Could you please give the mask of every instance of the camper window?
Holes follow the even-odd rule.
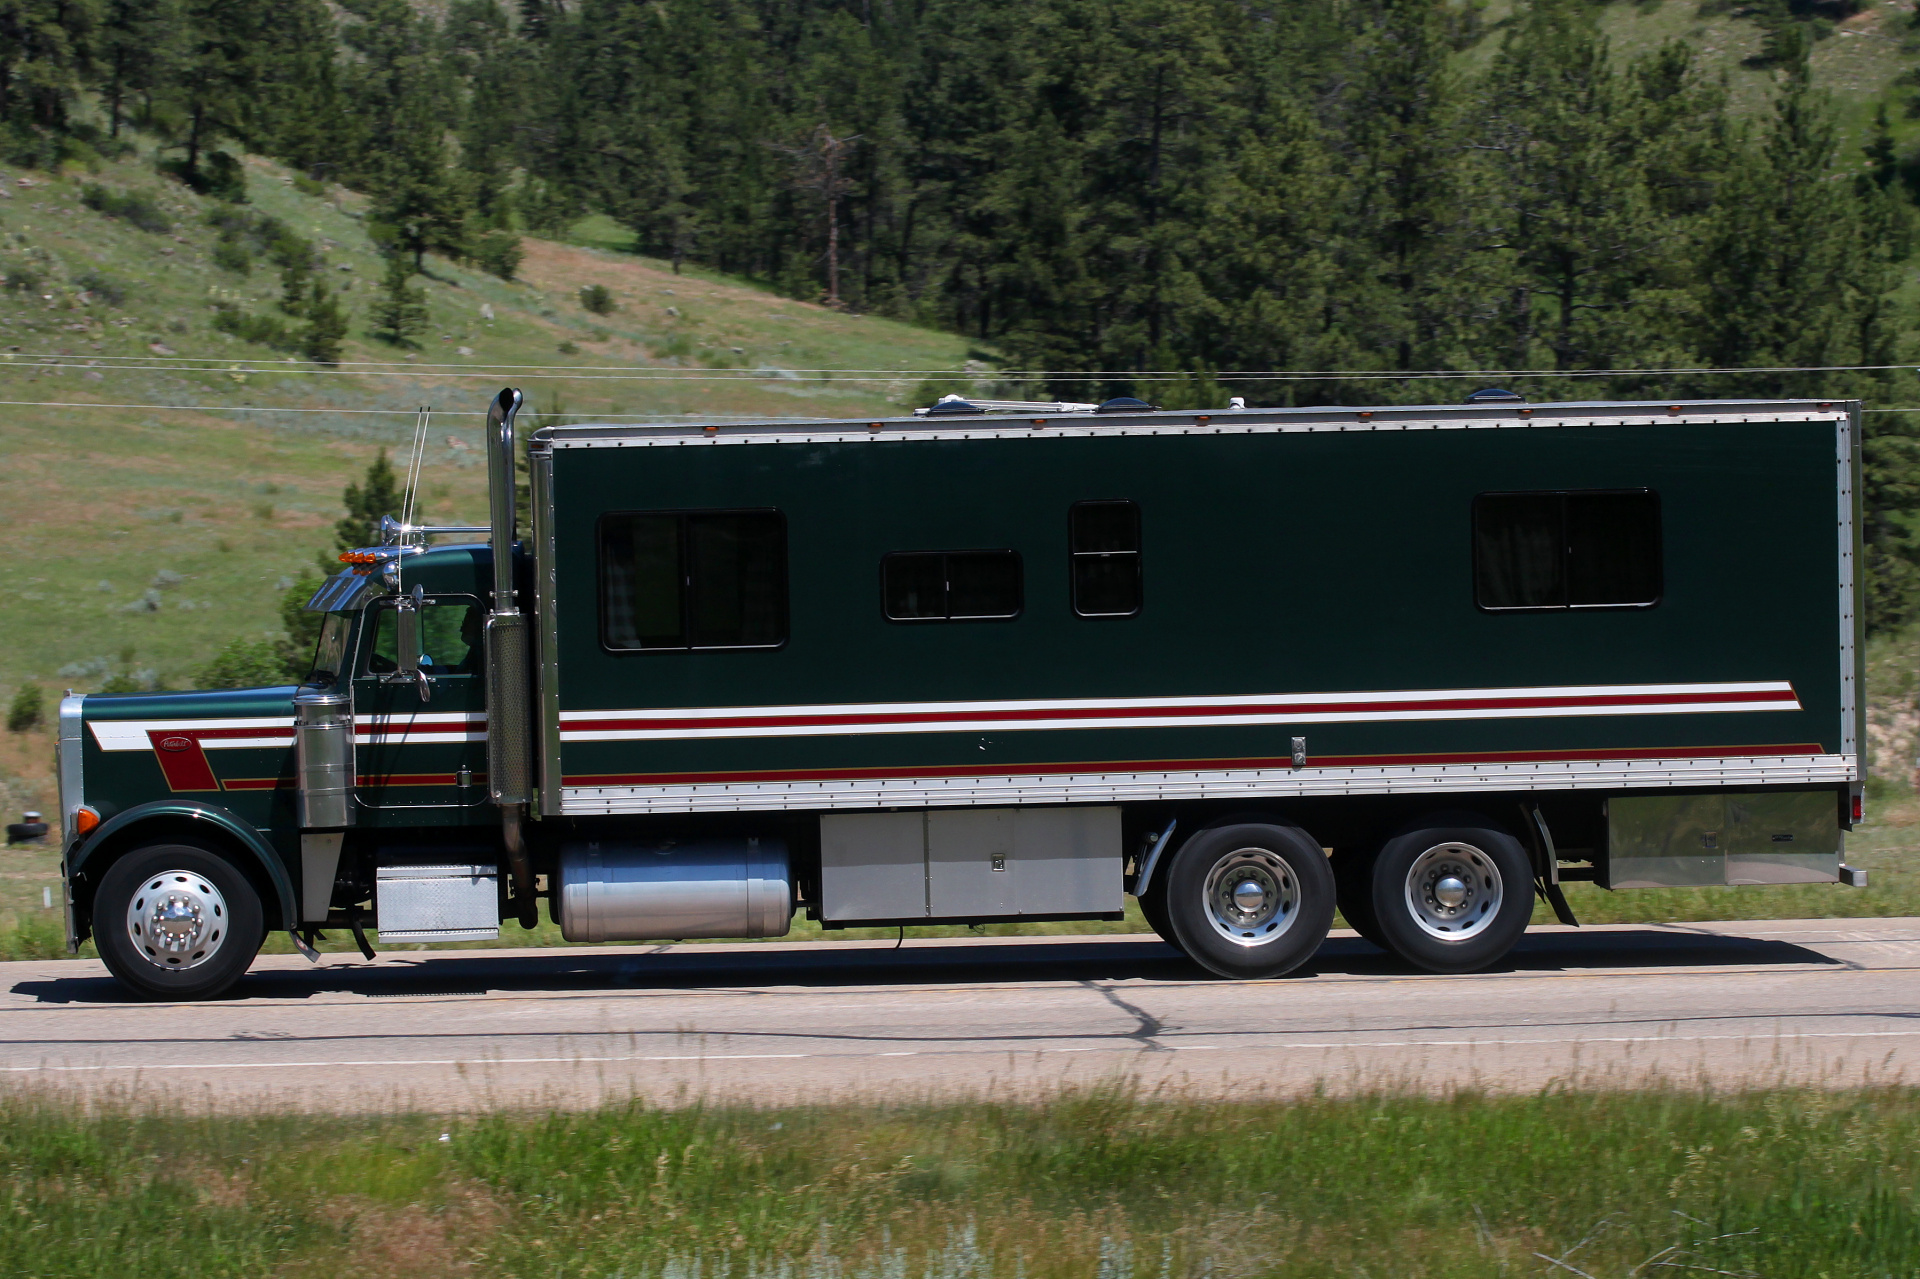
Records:
[[[613,650],[671,650],[778,647],[787,639],[787,570],[784,517],[777,511],[624,513],[606,515],[600,522],[601,616],[603,645]]]
[[[1023,601],[1022,569],[1018,553],[1010,550],[954,552],[907,552],[886,555],[882,562],[883,607],[886,618],[898,621],[1006,620],[1019,615]]]
[[[1473,505],[1475,596],[1480,609],[1496,611],[1650,607],[1659,601],[1663,587],[1660,509],[1658,495],[1648,490],[1481,493]]]
[[[1141,609],[1140,517],[1137,505],[1129,500],[1079,502],[1070,509],[1073,609],[1083,617],[1115,617],[1136,615]]]

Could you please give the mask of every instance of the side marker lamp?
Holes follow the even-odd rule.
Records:
[[[78,806],[75,810],[73,818],[74,833],[78,836],[84,837],[89,834],[99,826],[101,819],[97,812],[86,806]]]

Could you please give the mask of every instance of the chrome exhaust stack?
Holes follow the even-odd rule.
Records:
[[[488,412],[488,447],[490,528],[494,581],[492,605],[486,624],[488,782],[490,799],[502,811],[502,835],[512,877],[513,896],[521,926],[532,929],[538,920],[533,878],[522,829],[532,785],[528,617],[517,608],[514,579],[516,439],[515,420],[524,400],[518,389],[506,388],[495,398]]]

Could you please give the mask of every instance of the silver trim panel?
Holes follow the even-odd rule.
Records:
[[[70,954],[77,954],[80,942],[71,882],[67,869],[70,857],[76,842],[75,812],[84,802],[84,695],[69,694],[61,699],[58,715],[58,785],[61,822],[62,859],[61,863],[67,948]]]
[[[1861,673],[1857,659],[1861,614],[1856,587],[1860,532],[1855,518],[1859,494],[1860,456],[1856,404],[1847,417],[1836,424],[1838,487],[1838,570],[1840,649],[1840,741],[1842,754],[1852,755],[1859,751],[1859,697]]]
[[[1614,760],[1504,764],[1116,773],[1061,775],[863,779],[826,781],[565,787],[563,812],[568,815],[610,815],[726,811],[949,806],[979,804],[1084,804],[1181,799],[1254,798],[1502,791],[1839,784],[1859,777],[1858,756],[1812,756]]]
[[[534,581],[535,705],[537,811],[543,815],[557,815],[562,811],[559,682],[559,624],[557,614],[557,558],[553,520],[553,484],[551,452],[537,445],[529,450]]]
[[[1706,401],[1650,404],[1590,403],[1362,408],[1259,409],[1065,417],[992,415],[965,419],[904,418],[865,423],[834,419],[783,422],[683,422],[652,424],[586,424],[541,428],[533,437],[555,449],[698,446],[916,440],[1044,439],[1153,435],[1211,435],[1672,425],[1677,426],[1736,424],[1752,422],[1845,422],[1852,410],[1839,401]]]

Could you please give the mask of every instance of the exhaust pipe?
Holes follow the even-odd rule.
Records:
[[[506,387],[494,400],[488,413],[490,530],[494,578],[492,605],[485,629],[485,653],[487,665],[488,771],[489,799],[502,809],[502,832],[520,924],[529,930],[537,925],[537,902],[522,830],[526,807],[532,799],[528,619],[517,607],[514,583],[516,418],[524,400],[521,391]]]

